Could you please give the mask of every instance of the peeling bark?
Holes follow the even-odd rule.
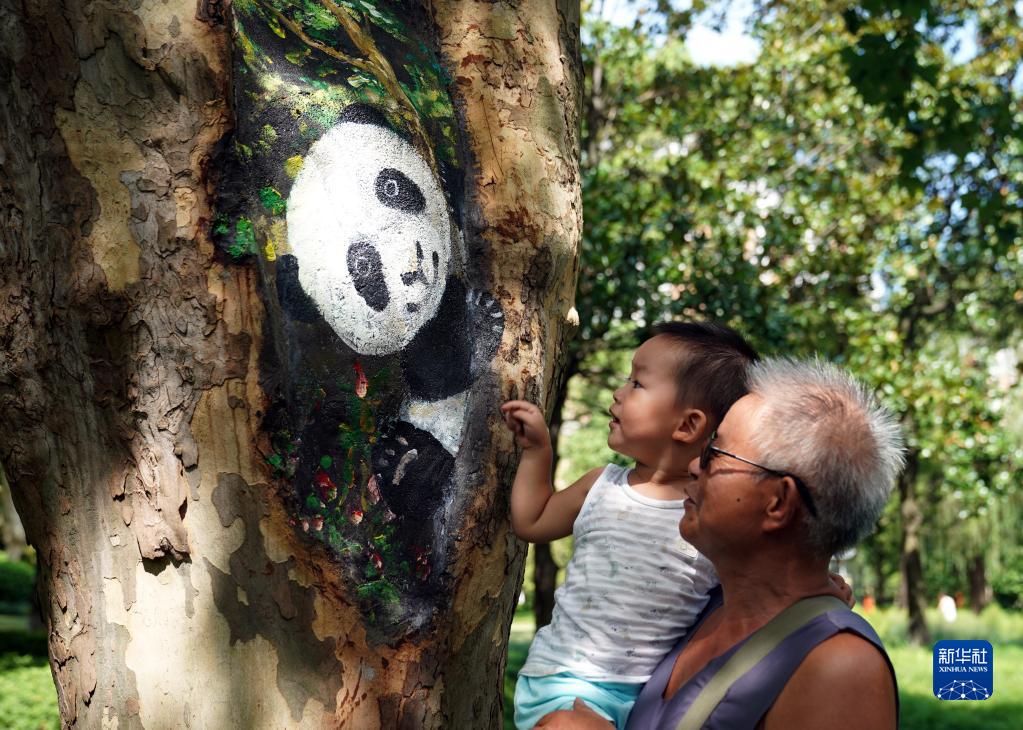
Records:
[[[450,573],[454,593],[450,611],[418,634],[392,644],[375,644],[326,554],[298,538],[269,482],[259,359],[265,319],[257,271],[224,264],[205,233],[211,216],[209,162],[230,127],[227,3],[143,0],[134,10],[107,2],[71,1],[62,5],[3,3],[0,17],[0,273],[0,455],[18,511],[41,564],[40,592],[62,720],[66,727],[498,727],[501,721],[501,683],[508,626],[519,589],[524,548],[508,531],[506,486],[514,463],[513,446],[495,415],[499,400],[517,395],[545,402],[555,386],[560,344],[568,335],[581,219],[578,166],[578,6],[532,2],[452,2],[431,6],[472,148],[466,195],[466,239],[507,316],[491,389],[471,395],[472,426],[456,471],[474,490],[444,507],[462,524]]]

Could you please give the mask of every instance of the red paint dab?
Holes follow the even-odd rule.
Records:
[[[360,398],[364,398],[368,391],[368,380],[360,363],[357,360],[354,364],[354,369],[356,374],[355,389],[355,394]]]

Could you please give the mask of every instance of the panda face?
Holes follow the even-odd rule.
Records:
[[[290,193],[287,208],[288,245],[299,264],[298,281],[337,335],[359,354],[387,355],[405,348],[436,312],[445,288],[451,256],[450,224],[445,197],[428,164],[408,142],[386,127],[356,122],[341,122],[311,146]]]

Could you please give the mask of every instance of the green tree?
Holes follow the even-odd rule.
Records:
[[[708,316],[740,325],[765,352],[820,353],[845,364],[880,390],[901,415],[910,443],[909,467],[898,485],[898,512],[887,516],[879,536],[863,550],[877,568],[890,565],[887,546],[897,545],[902,587],[914,638],[925,642],[922,539],[929,529],[918,490],[958,503],[979,520],[1007,511],[980,507],[1010,498],[1010,471],[1020,456],[1017,444],[996,435],[1003,415],[991,398],[988,365],[993,354],[1020,328],[1021,192],[1019,53],[1023,38],[1013,5],[965,2],[819,3],[757,5],[750,28],[762,47],[757,62],[732,68],[698,68],[687,60],[683,33],[704,4],[676,13],[666,2],[625,29],[591,17],[584,32],[585,98],[583,149],[585,228],[577,302],[581,325],[579,341],[571,346],[569,373],[577,373],[595,349],[628,345],[635,329],[665,316]],[[975,47],[972,57],[956,52],[956,43]]]

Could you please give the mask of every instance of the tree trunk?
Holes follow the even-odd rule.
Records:
[[[551,623],[554,605],[554,595],[557,585],[557,575],[559,567],[553,556],[550,543],[537,543],[533,546],[534,568],[534,584],[533,607],[535,631]],[[553,446],[552,473],[556,473],[559,456],[559,439],[565,387],[561,386],[555,395],[550,422],[550,433]]]
[[[16,562],[22,560],[27,543],[23,526],[15,508],[6,476],[0,464],[0,545],[6,554],[9,560]]]
[[[520,395],[546,404],[554,394],[572,299],[581,220],[578,167],[578,6],[568,3],[454,1],[427,7],[379,2],[371,14],[321,0],[297,14],[284,2],[235,3],[236,17],[215,0],[150,2],[127,6],[73,0],[62,4],[7,4],[0,8],[0,94],[4,99],[0,163],[0,457],[40,568],[40,596],[63,724],[86,727],[499,727],[505,646],[525,554],[507,522],[507,487],[514,462],[512,442],[495,413],[500,400]],[[285,279],[285,256],[297,250],[283,169],[297,187],[329,125],[342,123],[345,108],[370,100],[444,191],[437,226],[451,226],[452,281],[498,306],[472,315],[504,317],[493,357],[482,357],[475,341],[427,343],[469,352],[472,376],[457,406],[414,411],[408,348],[385,358],[334,342],[339,327],[319,303],[296,314],[312,292],[300,275],[334,261],[299,261],[299,284]],[[403,469],[384,465],[384,427],[420,437],[431,414],[442,443],[429,445],[450,468],[435,483],[412,463],[426,450],[410,448],[402,462],[434,498],[420,522],[397,492]],[[409,67],[402,44],[439,54],[433,66]],[[392,170],[376,182],[379,200],[411,177]],[[271,121],[255,129],[256,82],[273,105],[259,108]],[[391,207],[417,206],[417,196],[401,193]],[[349,254],[348,268],[353,278],[366,262]],[[354,279],[359,298],[380,302]],[[335,459],[312,450],[328,441]],[[306,437],[282,436],[282,422]],[[333,349],[311,346],[320,332]],[[279,70],[256,79],[259,64]],[[296,411],[312,391],[310,412]],[[414,285],[419,268],[402,273]]]
[[[908,614],[908,630],[911,641],[919,645],[930,645],[930,637],[925,618],[924,609],[925,600],[920,542],[920,532],[922,525],[922,514],[916,493],[918,457],[912,450],[907,456],[907,463],[904,472],[900,475],[898,484],[902,527],[901,552],[900,563],[902,580],[901,597]]]
[[[889,574],[887,570],[883,552],[879,549],[872,553],[871,567],[873,575],[875,588],[874,597],[877,604],[882,605],[887,604],[888,600],[888,596],[886,588],[887,579]]]
[[[535,544],[534,549],[534,612],[535,626],[537,630],[550,623],[555,602],[554,595],[557,585],[557,575],[559,567],[554,558],[549,544]],[[578,361],[573,348],[570,347],[563,371],[561,372],[550,410],[550,433],[554,450],[552,465],[552,472],[556,474],[558,462],[560,458],[560,438],[569,381],[578,371]]]
[[[981,553],[972,557],[969,562],[968,571],[970,598],[970,606],[975,613],[979,613],[992,599],[992,590],[987,580],[985,555]]]
[[[536,630],[550,623],[553,613],[557,574],[559,567],[553,556],[549,543],[536,543],[534,547],[534,586],[533,611]]]

